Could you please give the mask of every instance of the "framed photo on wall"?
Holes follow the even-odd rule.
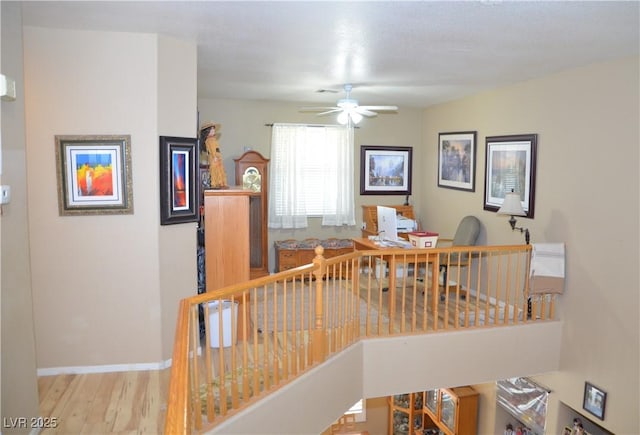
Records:
[[[607,393],[589,382],[585,382],[585,385],[583,401],[583,408],[590,413],[597,417],[601,420],[604,420],[605,409]]]
[[[380,146],[361,145],[361,163],[360,190],[360,195],[411,195],[412,161],[412,147]]]
[[[133,197],[131,168],[130,135],[85,135],[81,136],[55,135],[55,147],[57,170],[57,182],[59,213],[62,216],[122,214],[133,214]]]
[[[502,205],[505,194],[512,191],[519,193],[523,208],[528,218],[534,218],[535,193],[537,134],[527,134],[525,135],[500,136],[486,137],[485,176],[485,191],[484,210],[497,211]]]
[[[201,175],[198,162],[197,138],[190,138],[160,136],[160,207],[161,225],[165,225],[191,222],[195,222],[199,219],[198,194],[198,186]]]
[[[438,186],[441,187],[475,192],[476,143],[476,131],[468,131],[470,132],[439,133],[438,156]]]

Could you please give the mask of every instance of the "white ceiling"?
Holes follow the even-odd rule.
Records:
[[[352,97],[367,105],[390,104],[409,107],[424,107],[488,89],[599,61],[640,54],[640,2],[531,1],[527,2],[489,0],[485,1],[344,1],[340,2],[266,1],[253,2],[187,1],[98,2],[66,1],[23,2],[23,25],[79,29],[160,33],[198,42],[198,97],[286,101],[314,103],[334,103],[343,93],[317,93],[318,88],[341,90],[344,83],[354,83]]]

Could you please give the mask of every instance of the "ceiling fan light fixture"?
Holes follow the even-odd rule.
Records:
[[[358,124],[363,118],[364,117],[360,114],[354,111],[350,111],[349,114],[354,124]]]
[[[353,124],[358,124],[363,118],[363,116],[355,111],[351,109],[347,109],[342,112],[337,116],[337,120],[341,125],[345,125],[349,123],[349,119]]]
[[[357,99],[352,99],[350,95],[352,87],[349,83],[344,86],[346,97],[338,100],[335,107],[303,107],[299,109],[302,111],[312,111],[319,112],[319,116],[332,114],[338,112],[337,120],[341,125],[353,124],[357,124],[362,121],[363,117],[375,117],[378,111],[388,111],[395,112],[398,110],[397,106],[360,106]]]

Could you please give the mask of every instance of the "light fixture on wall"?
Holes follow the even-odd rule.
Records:
[[[502,205],[496,214],[505,215],[510,215],[509,223],[511,226],[512,230],[519,230],[520,232],[525,234],[525,239],[527,245],[530,241],[530,234],[528,228],[516,227],[517,219],[516,221],[515,216],[527,216],[522,206],[519,193],[515,193],[513,190],[506,194]]]

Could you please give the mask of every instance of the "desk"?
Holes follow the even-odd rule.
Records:
[[[396,278],[396,268],[397,262],[396,255],[400,255],[408,249],[396,247],[383,247],[379,245],[374,241],[367,238],[353,238],[354,250],[372,250],[381,251],[382,259],[388,263],[389,275],[388,281],[390,296],[390,311],[394,312],[395,308]],[[439,294],[439,289],[438,274],[440,257],[439,253],[434,253],[433,249],[411,249],[412,253],[411,258],[401,263],[426,264],[431,267],[431,288],[433,292],[432,303],[433,313],[436,313]],[[425,279],[425,291],[427,291],[427,283]],[[429,275],[427,271],[425,278]],[[388,251],[388,256],[384,253]]]

